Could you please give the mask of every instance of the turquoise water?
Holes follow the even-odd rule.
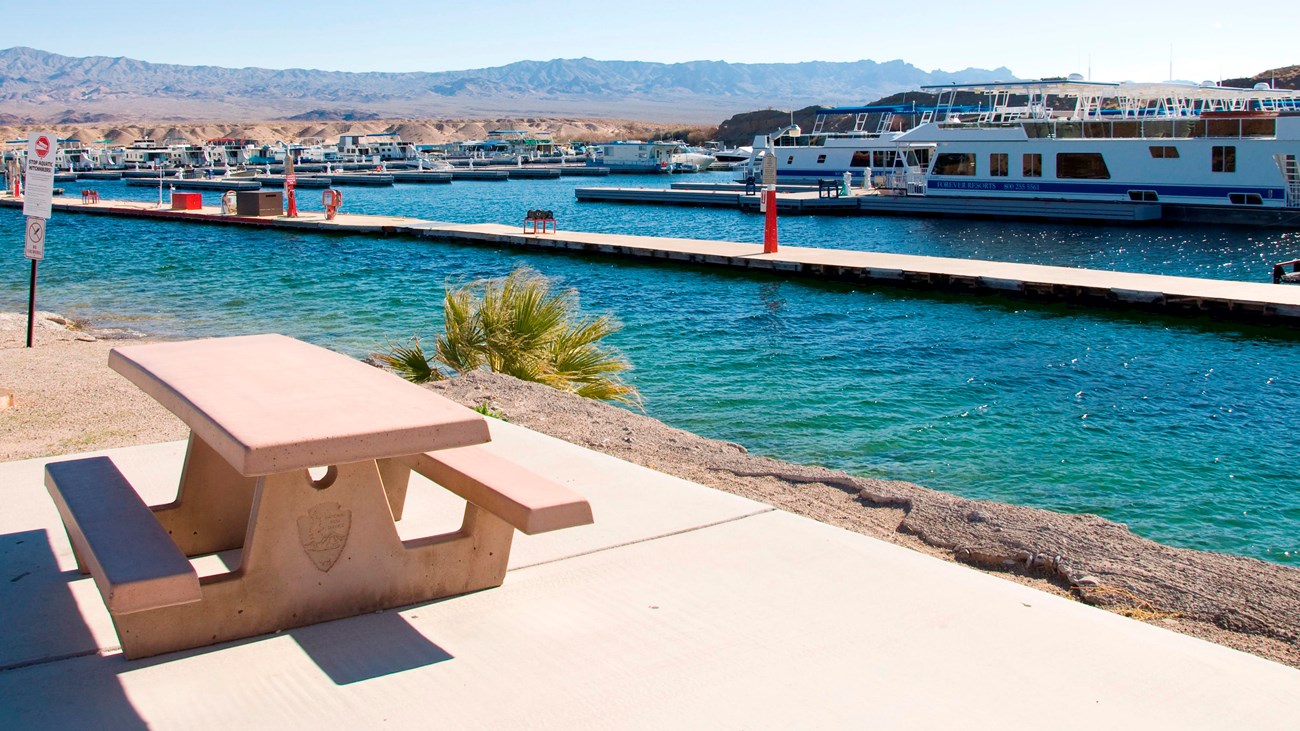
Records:
[[[1008,299],[947,296],[779,279],[775,277],[413,240],[307,234],[57,214],[47,234],[47,260],[42,264],[39,307],[148,333],[195,336],[277,331],[360,355],[415,334],[435,332],[444,281],[502,274],[524,263],[579,290],[584,310],[613,312],[626,326],[612,339],[636,367],[630,379],[643,393],[648,414],[676,426],[789,461],[825,465],[858,474],[903,479],[974,497],[1105,516],[1157,541],[1300,565],[1300,487],[1292,436],[1300,425],[1300,336],[1293,332],[1199,321],[1033,305]],[[1131,228],[884,218],[789,218],[781,220],[782,243],[1017,261],[1266,281],[1273,262],[1300,256],[1296,233],[1224,228]],[[454,221],[517,223],[528,208],[554,209],[562,228],[758,242],[761,219],[734,211],[575,203],[572,188],[591,185],[667,185],[666,178],[615,178],[345,189],[344,210]],[[25,310],[28,269],[15,254],[0,281],[0,309]],[[156,200],[156,189],[96,184],[104,197]],[[17,210],[3,209],[0,224],[18,248],[22,222]],[[318,192],[306,191],[303,209],[318,209]]]

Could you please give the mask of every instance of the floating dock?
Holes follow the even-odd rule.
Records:
[[[88,171],[78,173],[78,180],[122,180],[124,171],[108,170],[102,171]]]
[[[374,173],[334,172],[329,175],[334,186],[344,186],[348,185],[361,186],[391,186],[395,183],[394,174],[384,173]]]
[[[843,196],[824,196],[816,188],[787,187],[777,192],[777,209],[782,214],[805,215],[812,214],[942,216],[1009,219],[1045,219],[1063,221],[1119,222],[1130,223],[1161,221],[1161,207],[1159,203],[1042,201],[1031,200],[956,198],[870,194]],[[697,184],[675,185],[668,189],[609,187],[575,189],[575,196],[581,202],[613,202],[704,207],[723,207],[756,212],[760,210],[760,196],[746,192],[744,186],[713,186]]]
[[[1153,202],[1040,200],[993,198],[959,198],[943,196],[899,195],[857,190],[846,196],[830,194],[808,186],[778,186],[777,209],[783,214],[876,215],[976,218],[1006,220],[1042,220],[1131,224],[1154,223],[1197,223],[1300,228],[1300,208],[1263,208],[1259,206],[1191,206]],[[760,210],[760,196],[740,184],[710,184],[674,183],[669,189],[608,187],[579,188],[574,191],[578,201],[732,208],[756,212]]]
[[[453,178],[453,173],[450,171],[418,171],[405,170],[403,171],[395,171],[390,173],[397,183],[423,183],[440,184],[451,183]]]
[[[160,183],[178,190],[233,190],[237,191],[256,190],[261,189],[261,183],[252,178],[223,179],[219,178],[207,179],[160,178],[156,176],[150,178],[129,178],[125,180],[126,185],[138,187],[158,187]]]
[[[412,236],[469,244],[509,246],[694,266],[760,271],[775,276],[964,293],[1008,296],[1042,302],[1059,302],[1084,307],[1126,309],[1300,327],[1300,286],[1132,273],[1027,264],[803,247],[781,247],[778,253],[764,254],[760,244],[563,231],[549,234],[524,234],[522,225],[457,224],[402,217],[342,214],[329,222],[321,212],[305,212],[297,218],[222,215],[219,208],[210,206],[197,210],[173,210],[142,202],[102,200],[96,203],[55,200],[53,208],[56,213],[80,213],[324,232]],[[0,195],[0,205],[19,209],[23,199]]]
[[[332,184],[332,178],[327,176],[311,174],[312,175],[296,175],[296,188],[329,188]],[[284,188],[285,175],[259,175],[251,178],[265,187],[272,188]]]
[[[517,167],[507,171],[510,179],[557,179],[561,176],[561,172],[558,168],[552,167]]]
[[[509,179],[509,171],[502,169],[493,170],[479,169],[457,169],[451,172],[453,180],[469,180],[504,181]]]

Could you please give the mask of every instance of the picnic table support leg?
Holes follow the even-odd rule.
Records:
[[[255,479],[241,475],[203,441],[191,433],[177,498],[173,503],[153,508],[156,516],[186,556],[209,554],[242,546],[248,529]]]
[[[411,473],[411,468],[397,459],[391,458],[377,460],[380,474],[394,521],[400,521],[403,514],[405,499]]]
[[[504,580],[514,527],[490,512],[467,502],[462,529],[449,534],[403,542],[396,531],[379,463],[369,461],[334,466],[325,477],[314,481],[306,469],[256,478],[251,516],[240,566],[230,573],[200,578],[202,599],[197,602],[113,616],[124,653],[132,659],[217,643],[384,609],[409,605],[501,585]]]

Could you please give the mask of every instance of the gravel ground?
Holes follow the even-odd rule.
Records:
[[[486,403],[510,422],[699,483],[758,500],[795,513],[973,567],[1164,627],[1300,668],[1300,570],[1252,559],[1169,547],[1135,536],[1124,526],[1090,515],[1075,515],[966,499],[905,482],[861,478],[822,468],[796,465],[750,454],[740,445],[703,438],[629,411],[491,373],[478,372],[429,387],[471,407]],[[119,341],[100,339],[51,313],[40,313],[34,348],[25,349],[25,315],[0,313],[0,405],[12,391],[16,406],[0,411],[0,462],[181,439],[188,433],[180,421],[106,366],[109,349]]]

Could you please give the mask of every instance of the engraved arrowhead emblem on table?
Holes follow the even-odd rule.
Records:
[[[342,509],[338,503],[329,502],[319,504],[310,508],[307,514],[298,518],[297,523],[300,542],[311,561],[321,572],[328,572],[337,561],[346,545],[350,529],[351,511]]]

